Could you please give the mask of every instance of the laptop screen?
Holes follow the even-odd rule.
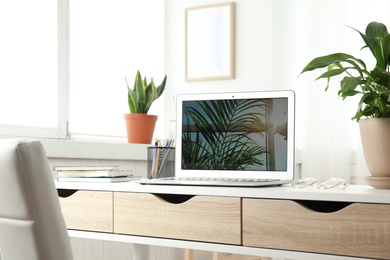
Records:
[[[177,101],[177,135],[175,168],[177,176],[182,177],[242,178],[293,179],[294,143],[294,93],[290,91],[275,91],[261,92],[256,92],[196,94],[179,95]]]

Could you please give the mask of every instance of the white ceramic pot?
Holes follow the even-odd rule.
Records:
[[[390,188],[390,118],[371,118],[367,119],[360,119],[359,124],[361,137],[364,155],[367,167],[371,175],[365,178],[368,184],[376,188]]]

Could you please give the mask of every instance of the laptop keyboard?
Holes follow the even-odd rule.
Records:
[[[179,177],[181,178],[177,178],[177,180],[182,181],[193,181],[197,182],[199,181],[203,181],[208,182],[206,181],[215,182],[220,182],[218,181],[225,182],[233,182],[237,183],[250,182],[255,183],[253,182],[260,183],[264,183],[266,182],[279,181],[275,179],[262,179],[242,178],[216,178],[196,177]]]
[[[169,185],[179,185],[202,186],[219,186],[224,187],[222,186],[239,187],[257,187],[278,186],[289,183],[291,182],[286,180],[272,179],[268,179],[246,178],[221,178],[199,177],[167,177],[165,178],[161,178],[141,180],[141,184]]]

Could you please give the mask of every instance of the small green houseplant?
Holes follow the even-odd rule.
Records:
[[[327,70],[316,79],[327,79],[326,91],[328,89],[331,77],[346,75],[340,82],[340,89],[337,94],[344,99],[356,95],[361,95],[357,111],[352,119],[359,122],[363,148],[367,166],[372,176],[366,178],[367,182],[371,185],[378,188],[390,188],[390,160],[387,158],[390,153],[390,74],[389,70],[390,62],[390,35],[385,25],[377,22],[370,22],[367,26],[364,34],[355,29],[361,36],[365,44],[362,48],[369,48],[376,62],[375,67],[371,70],[367,69],[366,64],[360,59],[348,54],[342,53],[337,53],[315,58],[303,68],[301,74],[310,71],[318,69],[327,68]],[[388,178],[388,182],[383,182],[383,180],[377,178]]]
[[[140,143],[149,144],[151,143],[157,118],[157,115],[147,115],[149,109],[155,100],[161,96],[165,88],[167,78],[166,74],[160,85],[156,87],[152,78],[148,84],[146,77],[142,78],[141,73],[137,70],[133,88],[129,85],[126,78],[125,79],[128,91],[127,97],[130,114],[125,114],[124,117],[126,121],[127,137],[129,143]]]
[[[131,113],[136,113],[147,114],[149,109],[154,101],[161,96],[165,88],[167,77],[166,75],[161,83],[157,88],[155,85],[153,79],[148,83],[145,76],[142,80],[141,72],[137,71],[135,79],[133,89],[129,85],[126,78],[125,79],[128,91],[128,103],[129,109]]]

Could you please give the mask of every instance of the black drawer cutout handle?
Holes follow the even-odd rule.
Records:
[[[180,204],[185,202],[189,200],[194,197],[193,195],[189,195],[173,194],[152,194],[155,196],[167,202],[174,204]]]
[[[351,202],[347,202],[327,201],[321,201],[301,200],[296,200],[294,201],[305,207],[317,212],[326,213],[331,213],[336,212],[345,208],[352,204]]]
[[[79,190],[62,189],[57,189],[58,196],[62,198],[66,198],[71,196]]]

